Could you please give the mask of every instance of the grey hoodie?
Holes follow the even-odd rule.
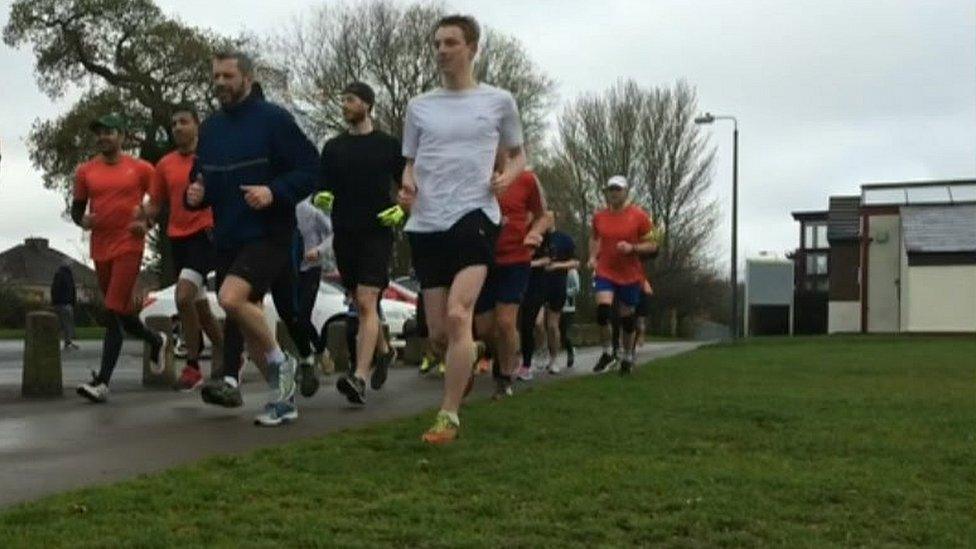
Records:
[[[300,269],[303,271],[322,266],[327,255],[332,253],[331,246],[333,233],[331,220],[329,216],[313,205],[310,197],[299,202],[296,207],[296,214],[297,226],[302,236],[304,247]],[[317,247],[319,251],[319,261],[311,262],[304,258],[304,251]]]

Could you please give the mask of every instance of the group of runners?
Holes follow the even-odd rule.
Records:
[[[265,99],[254,81],[253,60],[237,50],[215,54],[213,61],[214,93],[221,107],[201,123],[194,106],[178,106],[171,119],[176,148],[154,166],[122,153],[126,123],[118,116],[106,115],[92,123],[99,155],[77,169],[71,215],[76,224],[91,232],[91,252],[108,313],[100,370],[77,391],[93,402],[105,402],[125,331],[149,343],[151,368],[163,371],[170,335],[148,329],[135,314],[132,292],[142,259],[145,236],[164,210],[178,276],[176,299],[188,354],[179,382],[184,389],[200,388],[203,402],[224,407],[241,407],[240,375],[244,353],[264,370],[271,390],[267,404],[254,421],[260,425],[279,425],[297,419],[296,391],[310,397],[319,387],[318,373],[327,364],[325,343],[309,321],[329,245],[358,321],[352,368],[338,379],[335,387],[351,402],[365,405],[367,388],[381,389],[396,355],[382,334],[379,301],[387,284],[396,229],[405,231],[421,293],[419,326],[426,334],[432,361],[444,363],[444,390],[440,410],[422,440],[435,445],[454,441],[460,430],[459,408],[479,364],[492,364],[496,399],[511,395],[514,380],[531,378],[536,326],[541,322],[549,350],[546,370],[556,374],[567,323],[567,287],[579,287],[577,252],[571,238],[557,229],[537,176],[527,168],[519,113],[512,93],[476,81],[472,72],[481,32],[476,21],[469,16],[447,16],[434,25],[433,46],[442,86],[412,99],[407,106],[402,142],[374,127],[371,112],[377,98],[369,85],[353,81],[340,96],[347,130],[326,142],[320,154],[287,111]],[[594,369],[603,370],[615,361],[611,322],[617,319],[621,333],[620,372],[630,372],[635,360],[636,309],[646,282],[641,258],[657,251],[651,218],[628,200],[628,181],[617,175],[605,182],[607,207],[594,213],[587,264],[592,269],[603,352]],[[268,292],[297,349],[297,358],[283,351],[265,320],[263,301]],[[200,367],[201,331],[210,339],[214,355],[222,357],[222,375],[205,380]],[[216,322],[206,294],[206,277],[214,271],[218,301],[226,316],[222,327]]]

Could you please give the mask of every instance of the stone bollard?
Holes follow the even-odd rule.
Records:
[[[177,375],[174,357],[174,342],[171,335],[173,328],[170,318],[162,316],[152,316],[146,318],[146,326],[152,331],[166,334],[170,336],[165,355],[165,366],[163,372],[159,374],[152,373],[150,366],[151,346],[146,342],[143,346],[143,370],[142,383],[144,387],[172,389],[177,384]]]
[[[328,323],[327,334],[327,345],[334,364],[334,370],[337,372],[344,372],[348,371],[350,360],[350,355],[346,340],[346,322],[343,320],[336,320]]]
[[[59,326],[57,316],[51,312],[35,311],[27,314],[22,377],[22,397],[46,397],[63,395],[62,369],[59,340]]]
[[[405,339],[405,344],[399,356],[405,365],[417,365],[422,361],[425,339],[416,335],[417,331],[416,320],[410,319],[405,322],[403,331],[407,335]]]

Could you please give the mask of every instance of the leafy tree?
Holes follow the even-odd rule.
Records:
[[[3,31],[4,42],[10,47],[31,46],[36,58],[35,70],[39,88],[54,100],[80,91],[80,96],[64,114],[52,120],[36,120],[27,139],[32,161],[42,172],[45,187],[61,192],[67,205],[70,200],[74,169],[95,153],[94,141],[87,127],[92,120],[108,112],[119,113],[129,121],[130,131],[127,150],[153,163],[172,148],[170,118],[176,105],[189,102],[205,109],[212,105],[210,61],[214,49],[232,44],[226,39],[167,17],[151,0],[17,0],[12,5],[8,22]],[[148,262],[166,277],[170,275],[168,245],[165,236],[155,231],[150,236]]]

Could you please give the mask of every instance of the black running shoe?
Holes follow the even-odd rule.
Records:
[[[630,374],[635,364],[629,360],[625,359],[621,361],[619,374],[622,376],[625,376]]]
[[[387,355],[375,357],[373,363],[373,368],[370,379],[370,387],[374,390],[380,390],[387,380],[389,368],[392,366],[397,356],[395,349],[390,345]]]
[[[339,392],[346,396],[349,402],[362,405],[366,403],[366,385],[365,381],[352,374],[346,374],[337,381],[336,387]]]
[[[205,403],[229,408],[241,407],[243,403],[241,393],[239,388],[232,385],[223,379],[211,380],[205,383],[201,391],[201,398]]]
[[[607,353],[602,353],[596,365],[594,367],[592,371],[597,373],[602,372],[612,365],[615,360],[613,356]]]
[[[312,397],[316,393],[320,386],[315,364],[311,362],[302,362],[299,366],[297,373],[300,394],[306,398]]]

